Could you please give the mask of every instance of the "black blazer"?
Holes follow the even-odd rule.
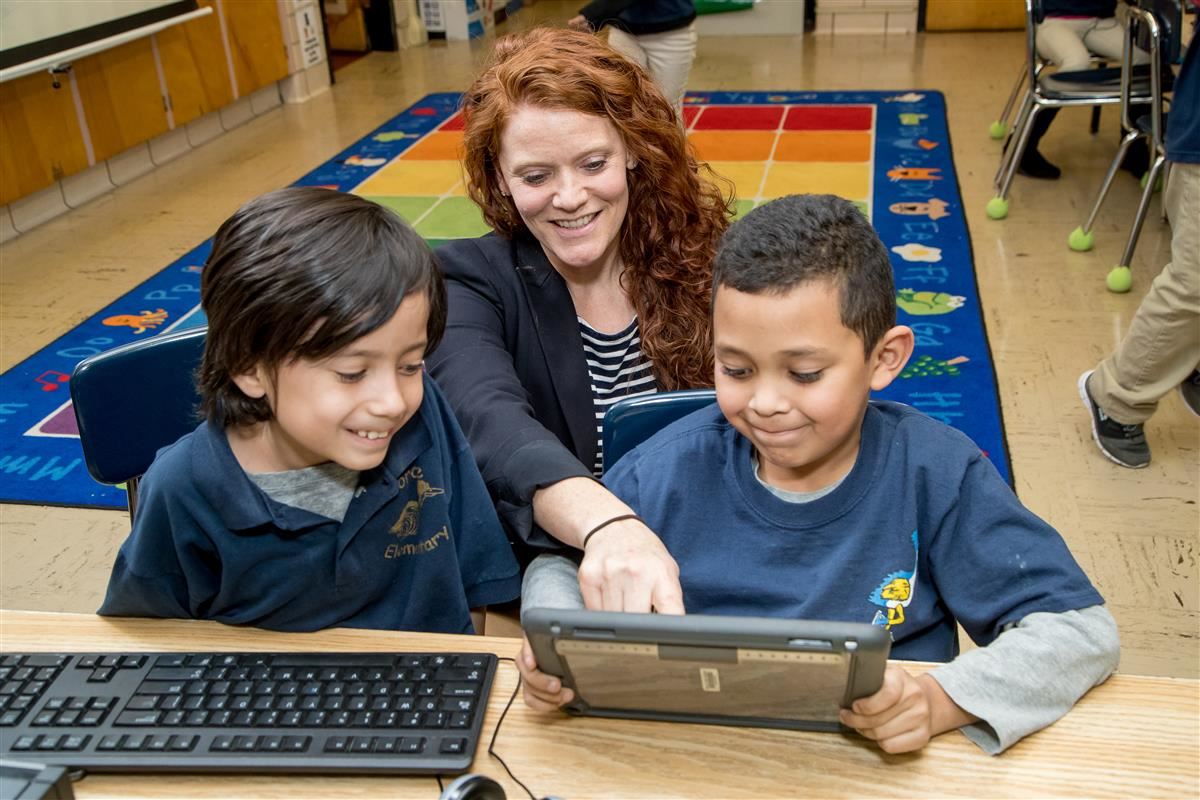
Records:
[[[539,243],[527,233],[510,241],[494,233],[479,238],[453,241],[436,250],[447,281],[448,319],[444,339],[425,363],[451,405],[467,437],[501,519],[521,540],[538,549],[558,548],[562,544],[533,524],[531,501],[534,491],[569,477],[590,476],[596,453],[596,422],[588,372],[574,306],[565,282],[550,264]]]

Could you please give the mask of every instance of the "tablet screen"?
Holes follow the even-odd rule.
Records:
[[[558,639],[553,645],[578,691],[593,708],[626,711],[653,709],[658,712],[836,723],[847,685],[850,655],[836,652],[799,652],[726,647],[699,647],[612,641],[607,642]]]

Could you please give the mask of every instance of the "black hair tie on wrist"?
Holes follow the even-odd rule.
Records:
[[[592,536],[607,526],[620,521],[633,519],[645,524],[638,515],[630,513],[630,514],[619,515],[602,522],[591,530],[582,538],[581,549],[586,549],[588,542]]]

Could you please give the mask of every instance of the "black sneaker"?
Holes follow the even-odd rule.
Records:
[[[1083,373],[1078,380],[1079,395],[1090,413],[1093,438],[1105,456],[1115,463],[1130,468],[1137,469],[1146,467],[1150,462],[1150,450],[1146,441],[1142,424],[1123,424],[1109,417],[1096,403],[1091,396],[1087,383],[1094,371],[1090,370]]]
[[[1053,180],[1059,178],[1061,174],[1060,168],[1045,159],[1036,149],[1032,150],[1027,148],[1018,164],[1018,171],[1021,175],[1037,179]]]
[[[1200,369],[1197,369],[1186,379],[1179,385],[1179,393],[1184,402],[1185,406],[1196,416],[1200,416]]]

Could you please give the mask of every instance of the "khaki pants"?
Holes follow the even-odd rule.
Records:
[[[682,103],[688,78],[695,56],[698,38],[695,19],[688,26],[667,32],[634,36],[614,27],[610,29],[608,42],[611,47],[646,70],[682,120]]]
[[[1172,228],[1172,261],[1163,268],[1144,297],[1127,334],[1115,352],[1098,366],[1088,384],[1094,400],[1112,419],[1124,424],[1141,424],[1152,416],[1160,399],[1200,367],[1200,164],[1173,163],[1164,200]]]

